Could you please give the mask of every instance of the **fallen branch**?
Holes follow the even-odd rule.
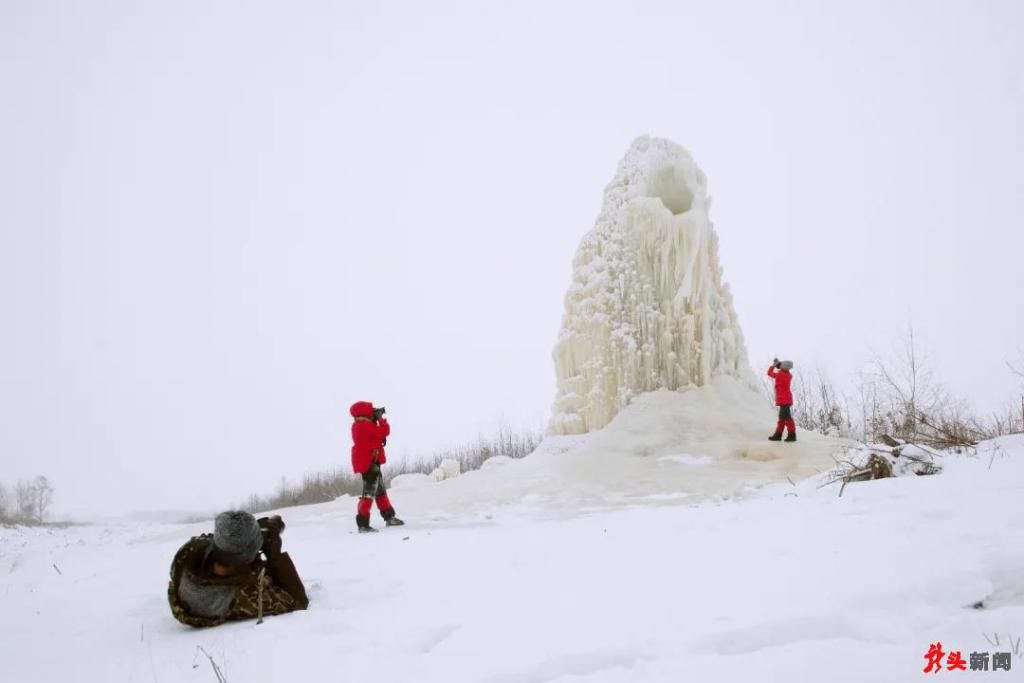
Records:
[[[980,431],[965,424],[956,422],[936,425],[923,413],[919,413],[916,417],[916,421],[933,431],[933,434],[923,434],[917,430],[915,435],[918,440],[926,441],[930,444],[942,448],[951,448],[976,447],[979,439],[968,437],[967,432],[973,432],[975,437],[984,437]]]
[[[210,663],[217,678],[218,683],[227,683],[226,679],[219,668],[219,667],[211,656],[207,653],[203,647],[197,646],[198,650],[205,656],[206,656]]]
[[[901,442],[895,439],[887,434],[882,434],[879,438],[880,441],[886,445],[892,448],[896,448],[902,445]]]
[[[922,450],[934,457],[942,457],[944,454],[923,443],[916,441],[901,441],[883,433],[879,439],[893,450],[889,451],[865,445],[868,449],[883,453],[891,454],[895,457],[899,457],[906,446],[912,446]]]
[[[889,478],[893,476],[892,468],[887,459],[875,454],[871,454],[865,466],[861,468],[848,473],[843,478],[843,484],[839,490],[840,498],[847,484],[854,481],[862,481],[873,480],[883,478]]]

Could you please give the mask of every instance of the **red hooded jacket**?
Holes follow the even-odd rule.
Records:
[[[360,474],[367,472],[373,463],[375,458],[377,463],[384,464],[386,460],[384,445],[384,440],[390,433],[390,427],[388,421],[383,417],[377,422],[372,421],[374,408],[371,402],[360,401],[353,404],[350,408],[350,413],[355,419],[352,426],[353,445],[352,450],[352,464],[354,472]]]
[[[776,406],[792,406],[793,400],[790,386],[792,379],[792,374],[787,370],[776,370],[774,366],[770,366],[767,373],[769,377],[773,377],[775,384]]]

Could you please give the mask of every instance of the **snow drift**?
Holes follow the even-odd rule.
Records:
[[[602,429],[586,435],[548,436],[534,453],[519,461],[498,457],[480,470],[428,485],[430,477],[397,478],[392,487],[401,491],[394,497],[428,509],[440,519],[459,513],[497,514],[501,508],[527,506],[532,509],[558,510],[560,514],[576,514],[581,507],[588,510],[626,506],[689,503],[732,497],[768,483],[805,478],[834,467],[833,454],[841,452],[845,442],[804,431],[797,443],[768,442],[766,438],[776,418],[767,400],[735,377],[716,376],[709,384],[681,392],[664,389],[639,395]]]
[[[604,194],[604,202],[594,228],[583,239],[574,258],[572,281],[565,298],[565,311],[554,355],[558,385],[550,431],[556,434],[581,434],[602,428],[637,395],[662,388],[671,390],[708,385],[714,376],[729,375],[755,387],[742,334],[718,258],[716,236],[709,218],[706,178],[687,151],[671,141],[641,136],[631,145]]]

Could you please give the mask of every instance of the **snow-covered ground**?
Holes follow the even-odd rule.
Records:
[[[620,484],[626,493],[600,504],[596,488],[540,487],[538,494],[511,499],[531,482],[555,481],[556,450],[447,481],[395,489],[392,496],[409,525],[368,536],[354,534],[353,499],[285,511],[285,542],[310,590],[309,611],[204,630],[186,628],[170,618],[166,598],[168,564],[179,544],[208,525],[113,525],[52,530],[0,529],[0,679],[5,682],[216,681],[202,648],[214,658],[229,682],[256,681],[632,682],[637,681],[919,681],[930,643],[969,653],[1012,651],[1024,629],[1024,436],[983,444],[973,456],[945,456],[943,474],[850,484],[839,498],[837,485],[819,489],[820,476],[784,481],[793,444],[769,444],[782,458],[743,459],[755,474],[772,466],[776,481],[735,496],[710,496],[706,487],[689,499],[668,495],[669,483],[646,491],[656,470],[678,484],[690,474],[727,465],[718,451],[665,454],[650,443],[639,480]],[[998,680],[1020,680],[1024,659],[1014,654],[1011,671],[986,674]],[[591,443],[562,445],[568,468]],[[625,465],[608,457],[614,476],[625,476]],[[795,445],[810,451],[815,440],[809,436]],[[973,677],[972,672],[943,672],[942,676]],[[622,420],[641,419],[627,410]]]

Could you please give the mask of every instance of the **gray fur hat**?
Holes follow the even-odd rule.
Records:
[[[789,360],[781,361],[779,367],[784,370],[791,370],[794,366],[793,362]]]
[[[252,561],[260,550],[263,542],[262,533],[254,516],[244,511],[227,511],[218,515],[215,521],[215,527],[213,541],[219,555],[235,556],[243,563]]]

